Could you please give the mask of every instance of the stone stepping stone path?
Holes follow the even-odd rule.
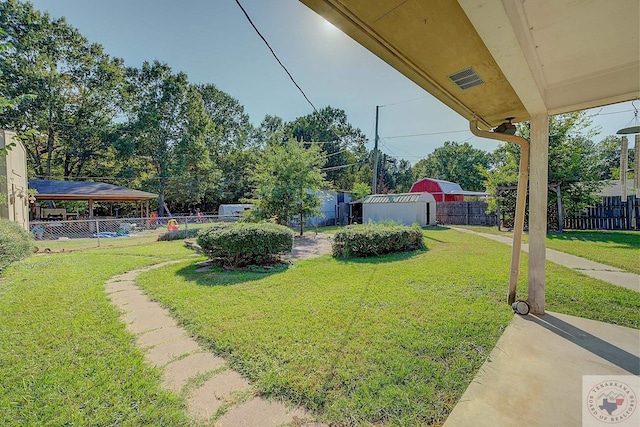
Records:
[[[166,309],[150,299],[135,283],[137,274],[169,264],[166,262],[113,277],[105,283],[105,288],[112,301],[122,312],[121,318],[131,333],[135,335],[138,346],[145,350],[148,363],[163,370],[163,385],[168,389],[186,396],[188,413],[197,421],[218,427],[271,427],[284,426],[307,427],[326,427],[326,425],[313,422],[313,418],[301,408],[290,407],[279,401],[271,401],[261,397],[252,385],[238,373],[229,368],[224,359],[204,349],[179,325]]]

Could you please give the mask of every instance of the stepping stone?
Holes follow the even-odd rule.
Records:
[[[302,410],[289,408],[280,402],[272,402],[260,397],[256,397],[235,407],[230,410],[215,423],[215,427],[275,427],[287,423],[291,423],[295,421],[302,421],[309,418],[307,414]]]
[[[127,281],[118,281],[120,282],[109,283],[105,284],[105,289],[107,293],[111,294],[131,289],[135,289],[132,287],[134,286],[133,282]]]
[[[130,311],[139,307],[146,306],[150,306],[150,304],[157,306],[161,305],[154,301],[149,301],[149,298],[145,295],[135,295],[117,299],[114,300],[114,296],[119,294],[118,293],[111,294],[111,299],[115,305],[126,311]]]
[[[187,401],[188,411],[199,420],[206,420],[213,416],[217,411],[233,393],[250,389],[249,383],[238,373],[234,371],[225,371],[216,375],[210,379],[201,387],[195,390]]]
[[[130,305],[125,306],[126,312],[122,315],[122,319],[127,323],[132,323],[144,319],[152,317],[153,318],[168,317],[166,318],[172,319],[168,314],[167,310],[164,309],[157,304],[149,306],[145,308],[139,307],[136,305],[128,304]],[[148,304],[148,302],[143,304]]]
[[[154,366],[161,366],[166,364],[173,359],[179,356],[201,350],[201,349],[196,341],[188,337],[184,337],[176,340],[166,342],[153,347],[147,351],[146,357]]]
[[[217,369],[224,366],[225,362],[223,358],[214,355],[210,353],[194,353],[182,359],[169,363],[165,368],[163,377],[163,381],[166,388],[176,391],[180,391],[190,378],[203,373]]]
[[[146,314],[144,317],[136,317],[135,320],[127,325],[128,330],[135,334],[138,334],[149,331],[166,327],[177,327],[177,323],[173,319],[162,312],[154,311]]]
[[[137,342],[140,347],[149,347],[153,346],[184,337],[189,337],[182,328],[176,327],[163,327],[163,328],[145,332],[137,337]]]
[[[131,271],[117,276],[118,279],[123,280],[133,280],[139,275],[140,271],[138,270],[136,271]]]
[[[111,294],[111,297],[113,301],[117,301],[128,298],[139,296],[143,296],[146,298],[148,298],[144,292],[138,288],[132,287],[130,288],[132,289],[125,290]]]

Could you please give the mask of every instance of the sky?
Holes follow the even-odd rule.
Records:
[[[212,83],[239,101],[255,126],[268,114],[282,117],[286,122],[311,113],[313,109],[294,85],[248,22],[234,0],[31,0],[36,9],[47,12],[54,18],[63,17],[92,42],[100,43],[108,54],[124,59],[126,65],[138,67],[145,61],[159,60],[168,64],[175,72],[185,71],[192,83]],[[466,120],[337,29],[297,0],[241,0],[242,5],[283,63],[317,109],[330,105],[344,110],[350,123],[361,130],[369,139],[368,148],[373,149],[376,106],[381,106],[379,120],[380,149],[386,153],[415,163],[448,141],[467,142],[479,149],[492,152],[500,142],[475,137],[469,132]],[[601,134],[594,139],[595,143],[624,127],[633,125],[634,109],[631,101],[592,110],[594,127],[601,127]]]

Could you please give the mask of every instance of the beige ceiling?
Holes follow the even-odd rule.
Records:
[[[640,1],[633,0],[300,0],[305,4],[450,107],[468,119],[479,118],[485,126],[494,127],[509,117],[515,117],[515,121],[527,120],[532,114],[544,113],[555,114],[640,98]],[[448,77],[469,67],[473,69],[484,83],[463,90]]]

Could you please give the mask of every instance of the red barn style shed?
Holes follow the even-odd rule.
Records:
[[[470,191],[463,190],[459,184],[443,180],[424,178],[413,184],[410,190],[411,193],[418,193],[427,192],[432,194],[437,202],[459,202],[464,201],[464,196],[487,196],[487,193]]]

